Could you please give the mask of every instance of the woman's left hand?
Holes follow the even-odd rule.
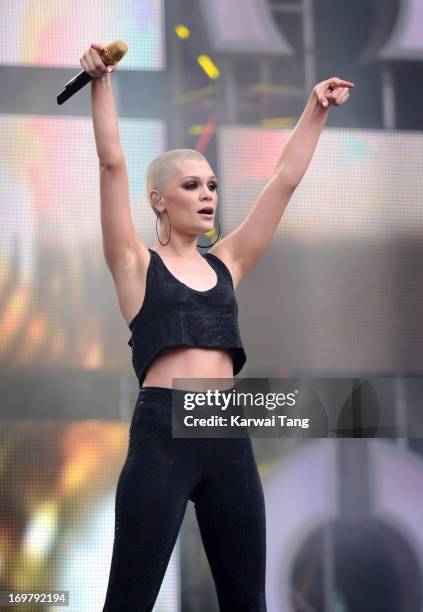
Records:
[[[340,106],[346,103],[349,97],[349,88],[355,87],[354,83],[343,80],[337,77],[332,78],[321,82],[314,87],[313,92],[317,97],[318,102],[323,108],[328,109],[331,105]]]

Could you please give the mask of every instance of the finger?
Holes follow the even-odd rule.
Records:
[[[339,97],[340,99],[345,97],[348,96],[349,96],[349,91],[348,87],[344,87],[340,92]]]
[[[332,89],[343,87],[351,88],[355,86],[355,84],[349,81],[343,80],[337,77],[333,77],[332,79],[329,79],[329,87]]]
[[[81,57],[80,62],[80,64],[82,68],[85,72],[89,73],[89,68],[84,57]]]
[[[314,90],[314,91],[317,96],[320,105],[324,108],[328,108],[329,104],[328,102],[327,89],[326,87],[316,86]]]
[[[90,58],[89,58],[87,53],[84,53],[84,54],[81,59],[81,65],[84,69],[89,74],[93,77],[94,76],[93,71],[94,66],[92,64]]]
[[[349,93],[348,89],[344,88],[345,89],[339,90],[339,93],[333,95],[333,104],[337,106],[339,106],[343,104],[348,98],[349,97]]]
[[[85,61],[86,67],[84,70],[94,77],[95,75],[95,69],[93,61],[89,53],[85,53],[83,57],[84,61]]]
[[[101,76],[105,74],[107,72],[107,68],[101,58],[98,52],[94,49],[90,48],[90,53],[94,67],[95,72],[96,70],[97,76]]]
[[[103,45],[99,43],[92,43],[90,46],[90,48],[92,48],[99,52],[100,54],[103,49],[104,49],[104,45]]]
[[[349,93],[348,91],[340,97],[338,101],[338,105],[340,106],[345,103],[348,99],[350,94]]]
[[[334,90],[332,94],[332,97],[335,103],[338,102],[339,102],[340,98],[345,94],[345,92],[349,90],[346,88],[339,88],[335,90]]]

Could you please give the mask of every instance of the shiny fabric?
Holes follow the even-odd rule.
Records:
[[[159,352],[168,347],[182,345],[196,347],[226,348],[232,352],[233,360],[233,375],[238,374],[246,361],[246,355],[242,345],[238,323],[238,306],[235,295],[230,271],[221,259],[211,253],[203,255],[217,273],[217,285],[206,291],[199,291],[191,288],[177,279],[168,269],[159,254],[150,248],[150,260],[147,273],[145,298],[142,307],[129,325],[132,335],[128,343],[132,348],[132,363],[141,388],[149,366]]]
[[[115,507],[115,533],[109,578],[103,612],[152,612],[185,514],[188,500],[193,502],[200,533],[216,589],[220,612],[266,612],[265,588],[266,536],[265,501],[261,482],[250,438],[172,438],[172,389],[160,387],[145,387],[140,390],[130,426],[128,453],[117,484]]]

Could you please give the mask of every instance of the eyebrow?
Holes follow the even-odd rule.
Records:
[[[187,178],[193,178],[201,180],[201,177],[195,176],[193,175],[191,176],[192,175],[184,177],[180,180],[183,180]],[[217,180],[217,177],[213,175],[208,178],[211,179],[213,178]]]

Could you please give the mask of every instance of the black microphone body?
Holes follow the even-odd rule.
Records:
[[[83,70],[74,77],[65,85],[65,89],[57,96],[57,103],[60,105],[83,87],[94,78],[84,70]],[[106,66],[116,64],[126,53],[128,49],[127,45],[122,41],[116,40],[102,49],[100,56]]]
[[[57,96],[57,103],[60,105],[68,99],[82,88],[89,82],[94,78],[85,71],[83,69],[79,74],[74,77],[65,85],[65,89]]]

